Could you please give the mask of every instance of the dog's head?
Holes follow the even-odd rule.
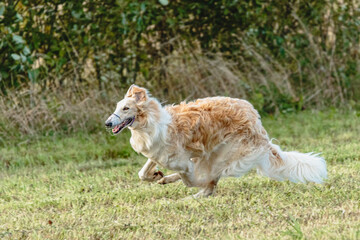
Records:
[[[135,85],[132,85],[127,92],[124,99],[117,103],[116,108],[114,112],[105,122],[105,126],[112,129],[113,134],[117,134],[121,132],[125,128],[130,126],[136,128],[139,124],[139,117],[142,113],[142,109],[148,100],[148,94],[146,89],[139,87]]]

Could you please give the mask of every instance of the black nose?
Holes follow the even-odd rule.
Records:
[[[111,127],[112,126],[112,122],[105,122],[105,126],[107,127]]]

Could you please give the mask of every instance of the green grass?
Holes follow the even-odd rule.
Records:
[[[216,195],[205,199],[183,199],[191,194],[196,193],[196,189],[185,187],[181,182],[165,185],[140,182],[137,173],[145,162],[145,158],[134,153],[128,145],[129,133],[114,137],[102,130],[93,135],[81,134],[69,136],[40,137],[36,141],[28,138],[20,139],[16,142],[8,142],[0,151],[0,239],[160,239],[356,239],[360,239],[360,118],[354,113],[344,113],[333,111],[321,112],[307,112],[276,117],[264,117],[263,122],[271,137],[276,138],[285,150],[311,151],[322,152],[328,163],[329,180],[323,185],[280,182],[256,175],[255,171],[242,178],[221,179]]]

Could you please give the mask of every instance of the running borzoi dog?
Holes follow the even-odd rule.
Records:
[[[130,141],[131,145],[135,151],[142,154],[149,159],[139,173],[140,179],[146,181],[156,181],[161,184],[171,183],[181,179],[187,186],[202,188],[194,197],[210,196],[213,192],[220,178],[226,176],[241,177],[253,168],[257,168],[258,173],[277,180],[289,180],[295,182],[310,182],[321,183],[327,176],[326,163],[324,159],[311,153],[285,152],[271,142],[262,124],[258,113],[249,102],[235,98],[223,97],[215,97],[200,99],[187,103],[183,102],[178,105],[163,106],[143,88],[132,85],[127,92],[124,99],[117,103],[116,111],[106,120],[105,125],[112,129],[113,134],[117,134],[127,127],[130,129],[132,135]],[[156,170],[157,165],[178,172],[165,177],[162,172]]]

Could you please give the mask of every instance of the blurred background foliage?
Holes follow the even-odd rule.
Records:
[[[157,97],[170,103],[188,99],[217,95],[223,95],[248,99],[263,113],[289,112],[317,108],[346,106],[352,108],[360,108],[358,100],[360,96],[360,40],[360,15],[359,2],[350,0],[327,1],[319,0],[238,1],[234,0],[211,1],[165,0],[135,1],[121,0],[68,1],[24,0],[0,2],[0,72],[1,106],[3,118],[16,127],[27,133],[38,130],[39,126],[47,132],[60,129],[68,131],[80,127],[72,125],[73,121],[82,121],[87,129],[94,118],[102,119],[131,83],[135,83],[147,87]]]

